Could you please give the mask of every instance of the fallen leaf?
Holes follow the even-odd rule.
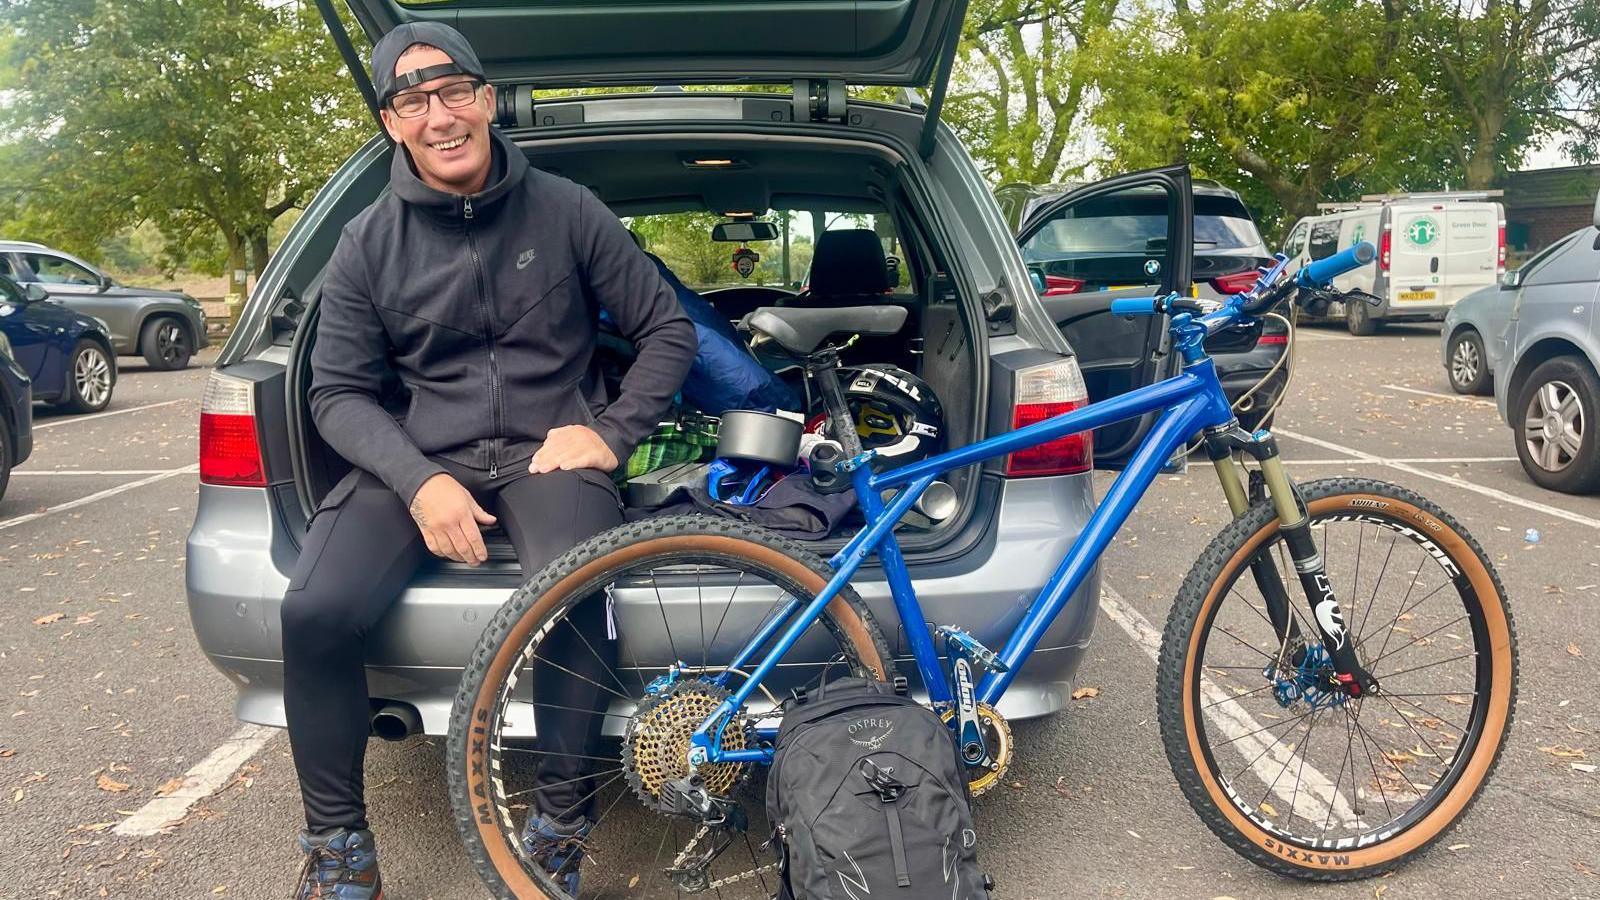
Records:
[[[1567,653],[1571,656],[1576,657],[1582,657],[1582,650],[1574,643],[1569,643],[1566,648]]]
[[[1452,851],[1457,851],[1471,847],[1470,843],[1458,843],[1447,846],[1447,850]]]
[[[8,747],[0,748],[0,758],[11,758],[15,756],[17,751],[15,749]]]
[[[97,777],[96,784],[99,789],[103,791],[118,793],[127,791],[130,788],[128,784],[117,781],[106,774],[102,773]]]
[[[176,776],[156,788],[155,793],[156,796],[166,796],[184,787],[186,783],[186,776]]]
[[[66,616],[61,612],[54,612],[37,618],[32,621],[36,625],[48,625],[61,620]]]
[[[1082,687],[1072,691],[1071,698],[1074,700],[1097,697],[1100,693],[1100,689],[1096,687]]]
[[[1588,774],[1594,774],[1600,768],[1593,764],[1572,763],[1571,767],[1575,770]]]
[[[640,880],[639,876],[636,873],[630,880],[628,886],[630,890],[636,887]]]
[[[1136,832],[1128,829],[1127,834],[1128,834],[1136,839],[1142,839],[1142,837]]]
[[[1587,752],[1582,748],[1575,748],[1564,745],[1553,745],[1555,746],[1538,747],[1540,751],[1548,753],[1557,758],[1564,759],[1587,759]]]

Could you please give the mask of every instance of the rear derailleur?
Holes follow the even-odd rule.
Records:
[[[733,799],[719,796],[707,790],[700,776],[692,775],[663,782],[661,798],[669,814],[698,821],[701,826],[665,872],[678,890],[688,893],[702,892],[715,886],[709,874],[711,863],[740,835],[748,831],[748,818],[742,806]],[[708,836],[711,842],[701,850],[697,846]]]

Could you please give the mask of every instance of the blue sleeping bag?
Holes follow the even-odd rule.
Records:
[[[659,257],[646,252],[676,294],[683,310],[694,324],[698,342],[696,357],[681,390],[685,401],[707,414],[718,416],[733,408],[771,412],[779,409],[800,410],[800,402],[792,390],[775,374],[765,369],[748,351],[738,332],[708,301],[682,282]],[[609,321],[609,315],[602,311],[602,320]]]

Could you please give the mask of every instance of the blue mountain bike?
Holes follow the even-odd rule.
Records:
[[[880,471],[871,454],[848,447],[844,465],[868,524],[828,561],[759,527],[698,516],[647,520],[600,535],[552,563],[513,596],[485,630],[466,671],[450,724],[449,777],[457,824],[486,884],[499,896],[569,898],[663,896],[706,891],[720,897],[771,897],[776,886],[751,783],[771,757],[782,695],[834,673],[890,679],[901,669],[954,730],[975,794],[999,782],[1014,752],[1014,737],[998,709],[1005,690],[1166,463],[1198,433],[1234,517],[1190,569],[1167,620],[1157,675],[1159,721],[1169,762],[1193,809],[1230,848],[1276,873],[1316,880],[1348,880],[1387,872],[1435,842],[1462,817],[1495,766],[1512,720],[1517,666],[1511,612],[1493,565],[1462,526],[1430,501],[1404,488],[1360,477],[1292,483],[1271,433],[1240,430],[1202,343],[1209,334],[1292,302],[1326,301],[1332,278],[1373,258],[1365,242],[1287,278],[1283,257],[1248,291],[1218,304],[1177,295],[1114,301],[1112,314],[1167,317],[1182,373],[1158,383],[911,464]],[[956,623],[926,623],[892,529],[941,473],[1153,411],[1161,417],[1002,646],[987,648]],[[654,659],[611,659],[584,634],[620,592],[659,612],[669,649]],[[840,435],[854,430],[834,373],[838,356],[804,320],[768,319],[771,339],[804,357]],[[589,732],[527,739],[551,699],[537,684],[557,671],[594,692],[566,709],[596,708]],[[900,658],[849,580],[872,553],[883,565],[899,619]],[[556,849],[529,854],[518,838],[530,814],[593,823]]]

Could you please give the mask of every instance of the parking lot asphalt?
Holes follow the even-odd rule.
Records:
[[[1357,340],[1329,327],[1301,329],[1296,375],[1276,426],[1296,479],[1359,475],[1397,482],[1432,498],[1467,526],[1496,563],[1513,602],[1520,640],[1522,685],[1511,739],[1497,774],[1460,828],[1430,854],[1383,879],[1340,885],[1304,885],[1272,876],[1231,853],[1190,812],[1167,766],[1155,720],[1153,649],[1172,599],[1193,560],[1227,520],[1226,506],[1207,465],[1158,481],[1104,559],[1106,595],[1080,685],[1099,689],[1054,718],[1015,725],[1019,754],[1005,785],[978,802],[984,867],[997,875],[1000,897],[1540,897],[1600,897],[1600,776],[1572,767],[1600,761],[1600,497],[1570,497],[1540,490],[1524,476],[1491,400],[1451,395],[1440,366],[1436,326],[1406,326]],[[194,513],[198,401],[212,350],[183,373],[154,372],[127,358],[111,408],[99,416],[70,417],[39,410],[34,455],[14,476],[0,511],[0,684],[6,694],[0,752],[0,897],[282,898],[299,864],[291,844],[301,816],[287,741],[278,731],[241,726],[232,717],[232,690],[201,656],[188,626],[182,582],[184,538]],[[384,861],[386,896],[403,900],[483,897],[449,821],[438,741],[371,745],[367,774],[370,806]],[[187,811],[179,825],[142,835],[140,810],[154,802]]]

